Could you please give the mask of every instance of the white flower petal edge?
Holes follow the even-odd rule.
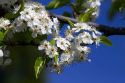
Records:
[[[3,57],[3,52],[0,48],[0,57]]]
[[[57,47],[58,47],[63,50],[68,50],[68,46],[69,48],[70,46],[71,45],[69,41],[64,38],[58,37],[56,39],[55,37]]]

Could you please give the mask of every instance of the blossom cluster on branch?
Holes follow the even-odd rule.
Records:
[[[101,4],[100,0],[87,0],[85,4],[87,4],[86,8],[85,13],[88,12],[89,12],[93,9],[92,13],[90,14],[92,14],[91,17],[94,21],[98,15],[99,17],[99,8]]]
[[[69,21],[69,26],[68,24],[67,29],[64,33],[64,36],[61,35],[60,32],[61,31],[59,27],[60,27],[60,23],[56,17],[49,17],[49,15],[46,10],[44,6],[39,3],[31,1],[26,1],[24,4],[20,5],[15,5],[15,9],[11,10],[14,13],[12,14],[18,15],[16,18],[8,19],[10,18],[2,17],[0,19],[0,29],[5,35],[3,39],[10,38],[8,39],[13,39],[14,35],[16,35],[16,33],[20,33],[22,32],[27,33],[27,31],[28,31],[32,39],[30,40],[32,40],[39,37],[37,36],[43,37],[41,40],[40,38],[40,45],[38,46],[38,50],[45,52],[45,55],[40,55],[45,59],[49,58],[49,62],[46,63],[47,66],[51,69],[55,71],[60,72],[61,68],[62,67],[66,64],[70,64],[70,63],[79,61],[83,60],[86,61],[90,61],[90,59],[88,59],[88,54],[90,53],[91,49],[89,46],[89,45],[96,44],[98,47],[101,40],[100,38],[102,34],[98,31],[97,31],[95,27],[91,26],[86,23],[82,22],[80,22],[73,24],[73,23]],[[100,5],[99,0],[95,0],[93,1],[89,0],[88,2],[87,0],[87,6],[85,7],[90,7],[85,11],[88,12],[91,8],[95,8],[96,9],[92,12],[92,16],[97,16],[98,14],[98,9]],[[1,7],[2,6],[8,3],[11,5],[17,1],[18,0],[15,0],[13,3],[12,0],[3,0],[6,2],[0,2]],[[0,56],[2,56],[5,54],[1,51],[3,50],[0,50]],[[50,40],[46,38],[48,36],[51,36]],[[18,11],[22,8],[23,8],[20,12]],[[3,47],[1,46],[2,47],[1,49],[3,49],[4,45]],[[17,12],[19,12],[19,15],[18,14]],[[44,37],[44,36],[46,36],[45,38]]]

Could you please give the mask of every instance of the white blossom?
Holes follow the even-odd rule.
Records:
[[[50,41],[45,41],[43,42],[42,42],[40,46],[39,45],[38,50],[44,50],[46,54],[47,55],[51,58],[52,58],[57,55],[58,55],[57,47],[56,46],[52,46],[49,42]]]
[[[0,30],[5,29],[3,30],[7,30],[11,25],[11,29],[7,34],[7,39],[9,40],[13,38],[15,34],[13,33],[18,33],[27,31],[31,32],[32,39],[34,39],[39,36],[48,35],[46,36],[51,35],[53,40],[54,40],[54,46],[49,40],[45,38],[40,40],[41,42],[39,46],[38,45],[38,50],[41,52],[45,51],[44,52],[47,58],[49,57],[51,59],[47,64],[55,65],[54,64],[56,63],[57,67],[57,72],[64,64],[65,66],[65,62],[68,62],[68,64],[72,62],[76,62],[82,59],[87,60],[89,60],[88,57],[89,52],[90,54],[91,48],[87,46],[95,43],[97,47],[98,46],[100,42],[100,36],[102,35],[98,30],[97,32],[96,28],[91,26],[87,23],[82,22],[74,23],[74,25],[72,26],[67,25],[67,29],[64,33],[64,37],[61,37],[59,28],[60,27],[59,24],[58,18],[50,18],[44,6],[39,3],[34,2],[29,0],[25,0],[28,2],[25,2],[24,6],[24,10],[21,11],[19,16],[13,20],[9,20],[1,17],[0,20]],[[93,8],[94,10],[91,17],[89,18],[95,19],[95,17],[97,17],[99,13],[100,0],[85,0],[85,8],[84,13],[88,12],[89,10]],[[8,7],[12,5],[15,7],[14,12],[13,10],[14,13],[18,11],[20,6],[19,5],[13,5],[17,2],[17,0],[0,0],[0,6],[4,7],[6,3]],[[0,50],[0,57],[7,56],[7,54],[5,50],[3,54],[3,52],[4,51]],[[3,64],[6,64],[11,63],[11,59],[9,59]],[[50,66],[48,67],[52,67],[52,68],[54,67]]]
[[[92,37],[93,37],[95,42],[98,47],[100,42],[101,41],[99,36],[97,35],[93,32],[92,33]]]
[[[57,18],[53,18],[53,29],[52,27],[53,31],[53,35],[58,35],[59,31],[59,22]]]
[[[91,9],[95,11],[92,12],[91,19],[94,20],[95,20],[98,15],[99,17],[99,8],[101,4],[101,0],[87,0],[86,2],[87,6],[85,12],[85,13],[89,11],[91,11]]]
[[[4,18],[0,18],[0,31],[2,29],[7,30],[9,28],[10,22],[8,19]]]
[[[68,62],[69,62],[69,60],[71,56],[69,53],[62,53],[60,56],[60,61],[61,63]]]
[[[91,49],[89,47],[85,46],[83,48],[84,53],[86,54],[90,53]]]
[[[49,42],[45,40],[45,41],[42,42],[40,46],[38,46],[38,50],[45,50],[43,49],[47,50],[51,47]]]
[[[51,29],[52,31],[53,23],[51,19],[50,19],[46,10],[45,11],[45,7],[38,3],[32,2],[26,2],[24,7],[25,7],[23,11],[20,12],[20,16],[16,19],[15,18],[14,24],[15,24],[17,25],[14,27],[18,28],[16,26],[20,27],[19,31],[18,30],[18,29],[16,29],[18,33],[19,32],[22,31],[24,31],[25,28],[29,29],[32,33],[33,32],[32,36],[33,38],[37,37],[38,33],[40,35],[46,34],[50,34],[52,33]],[[19,26],[23,26],[23,25],[27,25],[28,26],[21,28],[23,27],[21,27]],[[20,22],[25,22],[21,25],[20,24]]]
[[[90,3],[90,7],[95,8],[95,7],[99,7],[101,5],[100,0],[95,0]]]
[[[58,47],[63,50],[67,50],[70,45],[70,42],[64,38],[58,37],[59,38],[55,38],[57,47]]]
[[[70,27],[71,26],[67,26],[67,31],[65,33],[66,39],[70,41],[73,39],[74,39],[73,32]]]
[[[46,50],[46,54],[51,58],[52,58],[58,55],[57,48],[58,47],[52,46],[50,48]]]
[[[3,57],[3,52],[0,48],[0,57]]]
[[[84,33],[80,33],[77,38],[79,40],[83,42],[81,43],[88,44],[92,44],[93,43],[92,36],[87,32],[82,32]]]
[[[91,31],[98,35],[102,35],[102,33],[96,30],[95,27],[94,28],[93,27]]]
[[[73,25],[76,26],[72,28],[73,31],[78,32],[82,30],[91,30],[91,27],[86,23],[77,23]]]

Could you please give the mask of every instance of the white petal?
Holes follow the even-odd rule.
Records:
[[[3,52],[0,48],[0,57],[3,57]]]

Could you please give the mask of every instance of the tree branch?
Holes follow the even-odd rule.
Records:
[[[119,27],[115,28],[117,27],[112,27],[104,25],[96,24],[98,23],[88,22],[89,25],[94,27],[101,32],[105,34],[104,35],[108,36],[115,35],[125,35],[125,27]],[[77,23],[78,21],[78,20],[71,18],[59,15],[53,14],[54,13],[49,13],[50,16],[55,17],[56,17],[61,21],[65,23],[68,23],[67,20],[68,19],[74,23]]]

